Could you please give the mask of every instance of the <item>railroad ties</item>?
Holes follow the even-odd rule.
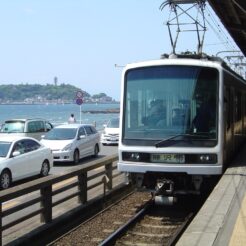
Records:
[[[143,245],[174,245],[192,218],[192,212],[195,209],[190,206],[155,206],[149,193],[138,192],[134,192],[98,214],[91,219],[77,227],[73,230],[65,235],[51,245],[65,245],[68,243],[76,245],[98,245],[102,246],[109,245],[131,245],[136,244]]]

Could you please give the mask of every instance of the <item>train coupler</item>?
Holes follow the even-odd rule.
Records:
[[[161,195],[169,195],[173,194],[174,190],[174,182],[172,180],[164,179],[159,179],[158,181],[157,179],[156,190],[156,194],[155,194],[156,196]]]

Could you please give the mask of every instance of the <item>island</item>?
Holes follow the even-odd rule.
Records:
[[[53,84],[48,84],[44,85],[38,84],[9,84],[7,85],[0,85],[0,104],[66,104],[75,103],[76,99],[76,92],[81,91],[82,93],[82,97],[83,103],[119,103],[111,97],[102,92],[98,94],[92,95],[80,88],[74,86],[70,84],[59,84],[61,85]]]

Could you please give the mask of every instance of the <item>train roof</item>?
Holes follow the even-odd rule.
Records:
[[[181,59],[186,59],[203,60],[212,61],[217,62],[223,64],[223,63],[226,64],[224,60],[221,58],[217,56],[211,56],[204,54],[199,54],[185,53],[183,54],[173,54],[167,55],[169,54],[163,54],[161,55],[161,59],[174,59],[172,58]]]
[[[221,67],[226,70],[230,72],[239,78],[243,80],[245,79],[240,75],[231,69],[224,60],[219,57],[214,56],[210,56],[203,54],[199,55],[195,54],[173,54],[169,55],[167,54],[163,54],[160,59],[154,60],[145,61],[128,64],[125,69],[130,69],[140,67],[154,66],[163,65],[174,65],[172,64],[179,65],[204,66],[217,67]]]

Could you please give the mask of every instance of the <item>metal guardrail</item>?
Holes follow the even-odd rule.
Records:
[[[74,168],[61,175],[52,175],[29,182],[0,192],[0,245],[3,245],[3,231],[8,229],[35,216],[40,215],[40,222],[44,224],[51,223],[53,219],[53,208],[73,198],[78,198],[78,204],[86,204],[88,201],[88,191],[97,187],[102,186],[104,195],[113,188],[113,179],[122,174],[114,171],[117,167],[112,164],[118,160],[118,154],[114,155],[105,157],[82,165]],[[8,202],[13,199],[20,198],[34,192],[39,193],[36,195],[24,202],[11,208],[3,209],[3,203]],[[36,204],[40,204],[39,207],[7,223],[3,224],[4,218]],[[57,189],[54,189],[54,185],[63,181],[66,181],[74,177],[74,182],[70,182]],[[57,195],[70,190],[77,186],[77,190],[68,193],[59,199],[52,199]],[[100,170],[93,174],[90,175],[87,173],[101,167],[105,167],[102,171]]]

